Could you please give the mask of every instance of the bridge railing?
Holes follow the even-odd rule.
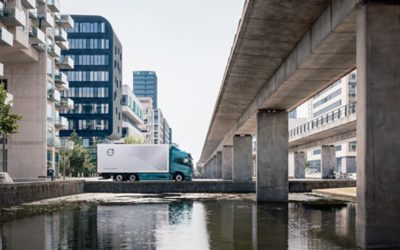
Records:
[[[352,102],[339,108],[332,111],[324,115],[307,122],[290,130],[289,131],[289,138],[291,138],[300,135],[304,133],[318,128],[322,126],[333,122],[344,118],[354,113],[356,113],[356,102]]]

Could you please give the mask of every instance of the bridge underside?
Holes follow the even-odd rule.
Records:
[[[276,0],[266,1],[247,1],[245,8],[234,43],[214,112],[199,164],[204,164],[218,151],[225,145],[232,145],[232,139],[235,134],[256,134],[256,114],[259,109],[280,109],[289,110],[295,107],[350,71],[355,68],[356,58],[356,17],[354,7],[354,1],[337,1],[321,0],[306,1]]]

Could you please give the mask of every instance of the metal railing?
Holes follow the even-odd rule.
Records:
[[[333,122],[344,118],[354,113],[356,113],[356,102],[352,102],[328,113],[312,120],[308,122],[289,130],[289,138],[294,137],[309,131],[313,130],[322,126]]]

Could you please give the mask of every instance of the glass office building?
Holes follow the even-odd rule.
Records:
[[[74,28],[68,31],[69,43],[70,50],[62,53],[71,57],[75,62],[75,69],[64,71],[68,78],[70,85],[69,91],[62,92],[62,98],[71,98],[74,102],[73,108],[69,110],[65,110],[60,114],[68,119],[68,130],[60,131],[60,136],[69,136],[74,129],[80,137],[87,138],[106,138],[114,140],[120,138],[122,133],[122,110],[121,106],[122,86],[122,47],[120,42],[115,34],[111,25],[103,16],[72,15],[75,23]]]
[[[133,74],[133,90],[136,96],[139,97],[151,97],[153,100],[153,109],[157,109],[158,105],[157,98],[157,76],[155,72],[153,71],[134,71]]]

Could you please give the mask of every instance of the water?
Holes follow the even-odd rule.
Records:
[[[245,250],[262,249],[271,249],[275,250],[284,249],[355,249],[355,206],[351,204],[319,206],[296,203],[291,203],[284,205],[258,205],[252,201],[235,200],[227,201],[184,201],[121,205],[102,205],[93,203],[64,206],[52,212],[45,212],[39,215],[26,215],[11,219],[0,222],[0,249],[155,249],[192,250],[215,249],[241,249]]]

